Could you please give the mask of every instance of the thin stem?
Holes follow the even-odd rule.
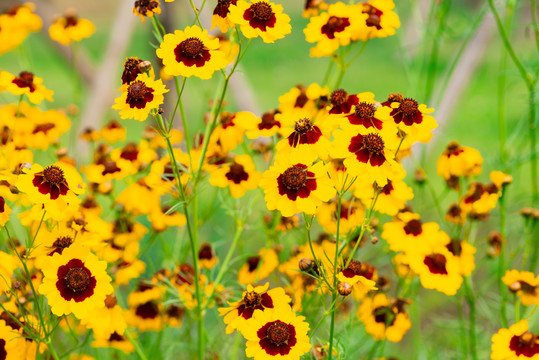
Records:
[[[189,0],[191,6],[195,15],[196,24],[197,22],[199,26],[199,27],[203,29],[203,27],[200,20],[198,12],[200,11],[195,7],[195,6],[192,0]]]
[[[519,299],[515,293],[514,298],[514,305],[515,323],[516,323],[520,321],[520,303]]]
[[[505,189],[502,189],[502,195],[499,200],[500,208],[500,224],[501,246],[501,250],[499,255],[498,264],[498,270],[497,274],[499,289],[501,297],[500,311],[502,322],[505,328],[509,327],[508,326],[508,322],[506,310],[507,296],[507,290],[506,286],[502,280],[504,269],[505,271],[505,250],[506,246],[505,225],[506,212],[505,199]]]
[[[48,348],[50,353],[55,360],[59,360],[60,359],[53,345],[51,340],[49,338],[49,341],[46,341],[46,344]]]
[[[535,36],[536,46],[539,52],[539,25],[537,17],[537,7],[536,0],[531,0],[531,14],[533,27]]]
[[[539,199],[538,178],[537,177],[538,172],[537,168],[536,137],[536,116],[535,95],[535,91],[534,87],[529,88],[529,95],[528,128],[529,140],[530,144],[531,168],[531,180],[532,194],[533,204],[535,205],[538,203]]]
[[[337,279],[338,281],[337,273],[339,268],[338,264],[339,260],[339,253],[340,227],[342,198],[343,192],[339,192],[338,196],[337,209],[337,222],[335,252],[333,268],[333,286],[332,303],[335,303],[338,295],[337,288]],[[335,310],[331,314],[331,318],[329,340],[329,351],[328,349],[329,360],[331,360],[333,356],[332,352],[333,348],[333,344],[335,323]]]
[[[124,336],[130,341],[134,347],[135,351],[141,360],[147,360],[147,358],[143,352],[143,351],[140,345],[131,335],[128,331],[125,331]]]
[[[469,276],[464,279],[465,294],[467,302],[469,306],[469,331],[468,336],[469,338],[470,352],[473,360],[478,360],[477,351],[476,328],[476,315],[475,298]]]

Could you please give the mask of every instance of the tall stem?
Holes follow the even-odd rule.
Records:
[[[531,177],[531,181],[533,204],[537,205],[539,198],[538,180],[537,176],[538,172],[537,168],[536,137],[536,116],[535,93],[535,86],[529,88],[529,102],[528,121],[529,139],[530,145]]]
[[[500,207],[500,224],[501,246],[501,251],[499,255],[498,264],[498,271],[497,275],[500,294],[501,296],[500,313],[503,325],[507,328],[508,326],[508,322],[506,310],[507,296],[507,288],[502,279],[505,268],[505,247],[506,249],[505,222],[506,213],[505,200],[504,196],[505,194],[505,189],[504,189],[501,196],[499,201]]]
[[[335,303],[338,295],[337,288],[337,272],[339,268],[338,264],[339,258],[339,251],[340,229],[341,209],[342,193],[338,193],[337,213],[337,227],[336,240],[334,261],[333,268],[334,266],[333,279],[333,286],[332,303]],[[335,324],[335,318],[336,312],[335,310],[331,312],[331,317],[329,341],[329,351],[328,349],[329,360],[333,359],[333,344]]]
[[[469,306],[469,332],[468,336],[469,338],[470,352],[473,360],[478,360],[477,351],[476,328],[476,315],[475,298],[469,276],[464,279],[465,293],[466,299]]]

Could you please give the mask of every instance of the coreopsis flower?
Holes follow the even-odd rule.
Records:
[[[112,108],[118,110],[122,119],[130,118],[141,121],[145,121],[151,110],[158,108],[164,101],[164,93],[168,92],[165,86],[160,79],[156,80],[151,79],[146,73],[139,75],[136,80],[119,88],[123,92],[121,96],[115,99],[115,103]]]
[[[168,327],[181,327],[185,313],[186,312],[184,307],[180,305],[174,304],[170,304],[166,307],[165,312],[165,323],[166,321]]]
[[[535,360],[539,359],[539,335],[536,335],[529,330],[529,326],[527,320],[522,320],[507,329],[503,328],[492,336],[491,357],[492,360],[519,360],[526,359]]]
[[[36,76],[31,72],[25,71],[20,72],[18,76],[16,76],[6,71],[2,71],[0,74],[0,89],[3,89],[15,95],[26,95],[29,101],[35,104],[40,104],[45,98],[49,101],[53,101],[52,96],[54,92],[48,89],[43,85],[42,86],[43,79]]]
[[[249,39],[260,36],[265,43],[272,43],[276,40],[283,38],[286,35],[291,33],[290,17],[283,13],[283,9],[282,5],[263,0],[252,0],[246,1],[242,0],[238,0],[236,4],[229,7],[230,12],[228,16],[232,23],[240,26],[242,34]]]
[[[369,291],[377,290],[376,285],[376,268],[369,264],[360,262],[352,259],[347,267],[346,264],[349,260],[345,259],[343,261],[344,265],[337,275],[338,280],[341,282],[345,282],[353,286],[354,295],[357,300],[362,300]]]
[[[176,184],[176,180],[172,163],[169,153],[162,158],[152,162],[149,173],[145,180],[146,185],[155,190],[161,195],[170,191]],[[173,150],[182,186],[186,185],[190,178],[190,169],[191,171],[189,154],[181,152],[181,149],[175,148]],[[192,165],[196,166],[196,162]],[[191,170],[196,171],[196,168]]]
[[[506,186],[512,183],[513,179],[513,177],[500,171],[491,171],[489,175],[489,177],[492,183],[500,190],[501,190]]]
[[[392,110],[390,114],[398,128],[400,130],[408,137],[408,142],[412,143],[418,141],[425,143],[429,141],[432,137],[432,130],[435,129],[438,125],[435,119],[430,114],[435,110],[428,107],[424,104],[420,104],[415,100],[411,98],[404,98],[403,95],[396,93],[388,95],[388,100],[381,104],[388,107]]]
[[[232,197],[239,198],[243,196],[247,190],[251,190],[257,188],[261,175],[256,169],[254,163],[249,155],[237,155],[231,162],[227,162],[217,169],[211,172],[209,181],[213,186],[222,187],[229,187]]]
[[[414,198],[413,190],[401,179],[388,180],[387,184],[382,187],[375,186],[373,183],[364,181],[362,178],[358,178],[354,184],[354,196],[360,199],[366,207],[370,206],[377,192],[379,191],[376,202],[374,206],[374,210],[387,215],[394,216],[401,210],[404,209],[406,202]]]
[[[340,213],[338,215],[338,202],[336,198],[329,202],[321,204],[318,208],[317,213],[317,219],[320,224],[327,233],[336,234],[337,232],[337,219],[340,218],[339,229],[340,234],[346,234],[362,224],[365,216],[365,210],[362,204],[356,199],[352,199],[349,201],[343,199],[341,202]]]
[[[61,254],[66,249],[73,245],[76,238],[76,231],[72,228],[65,226],[67,225],[62,223],[57,227],[50,230],[46,228],[41,229],[35,236],[35,249],[31,254],[32,257],[36,257],[35,267],[40,268],[47,257],[51,256],[56,253]],[[79,238],[78,244],[82,243]]]
[[[0,226],[3,226],[9,221],[9,217],[12,211],[8,205],[6,203],[6,199],[2,196],[0,196]]]
[[[437,162],[437,173],[447,180],[453,176],[458,177],[462,176],[467,177],[475,176],[481,174],[483,159],[478,151],[472,148],[460,145],[455,141],[451,141],[440,157]]]
[[[261,248],[258,255],[248,257],[246,262],[240,269],[238,273],[238,282],[243,285],[251,284],[268,277],[271,272],[276,269],[279,264],[278,256],[274,249]]]
[[[112,333],[108,339],[101,339],[97,338],[90,344],[94,348],[114,348],[120,350],[125,354],[129,354],[135,351],[134,345],[132,343],[126,336],[116,333]]]
[[[252,124],[256,122],[256,116],[250,112],[244,111],[233,113],[224,110],[219,116],[217,126],[213,131],[210,138],[210,143],[214,144],[219,146],[221,151],[226,153],[234,149],[243,142],[245,130]]]
[[[220,316],[224,316],[223,322],[227,325],[225,333],[229,334],[236,330],[243,332],[250,324],[249,320],[253,318],[255,311],[264,311],[288,307],[291,300],[285,293],[284,289],[280,287],[272,289],[268,291],[269,283],[267,283],[263,286],[257,286],[247,285],[247,290],[243,292],[241,300],[229,304],[229,307],[222,308],[218,308]]]
[[[383,227],[382,238],[388,241],[391,250],[396,252],[403,251],[407,253],[420,249],[427,248],[432,245],[446,246],[450,241],[449,236],[444,232],[439,230],[439,225],[434,222],[423,223],[419,215],[409,212],[399,213],[393,221],[385,223]]]
[[[298,117],[286,119],[280,132],[285,137],[276,146],[277,156],[286,158],[292,163],[312,163],[318,159],[327,160],[330,148],[330,140],[329,142],[330,130],[325,125],[323,118],[317,117],[312,118],[307,112],[300,111],[297,115]]]
[[[539,305],[539,276],[537,276],[533,273],[528,271],[507,270],[502,280],[509,288],[513,292],[519,297],[521,303],[526,306]]]
[[[212,30],[217,26],[222,33],[226,33],[230,28],[235,26],[229,18],[230,9],[230,5],[237,5],[237,0],[218,0],[217,4],[213,11],[212,20],[212,24],[211,28]]]
[[[272,311],[260,311],[256,313],[247,326],[242,330],[242,335],[247,339],[246,348],[246,356],[259,360],[264,360],[282,358],[293,360],[299,360],[301,356],[309,351],[311,347],[310,341],[307,333],[309,329],[309,325],[303,316],[296,316],[289,306],[277,308]]]
[[[330,156],[337,159],[344,159],[344,165],[352,176],[361,176],[367,178],[371,182],[376,182],[378,186],[384,187],[389,180],[400,179],[404,178],[402,166],[394,160],[395,152],[398,147],[397,139],[389,128],[378,131],[373,127],[367,129],[362,126],[354,126],[355,131],[348,127],[344,130],[337,130],[333,132],[334,139],[333,146]]]
[[[136,57],[130,57],[125,59],[127,60],[124,63],[124,69],[121,77],[122,85],[124,84],[128,84],[135,80],[142,72],[140,70],[139,65],[143,60],[139,59]]]
[[[77,318],[82,319],[93,315],[105,306],[105,297],[113,292],[110,276],[106,273],[107,262],[99,260],[88,248],[78,245],[74,245],[65,249],[61,254],[55,253],[43,263],[42,271],[44,276],[43,281],[39,288],[39,293],[46,296],[52,312],[57,316],[66,315],[73,313]]]
[[[268,210],[279,210],[283,216],[291,216],[297,213],[304,212],[308,214],[315,214],[317,208],[321,203],[330,200],[337,192],[328,176],[324,165],[321,161],[315,164],[305,163],[291,163],[288,159],[282,158],[277,158],[273,166],[265,172],[259,186],[264,190],[266,203]]]
[[[348,121],[344,121],[345,124],[356,125],[361,125],[368,129],[372,127],[381,130],[385,127],[393,126],[390,115],[390,111],[387,107],[381,106],[375,101],[373,93],[368,92],[364,93],[356,94],[357,101],[354,105],[352,113],[345,116]],[[392,132],[396,133],[397,129],[391,129]],[[351,111],[349,111],[344,114],[347,114]]]
[[[35,164],[29,169],[23,169],[23,173],[19,175],[16,185],[19,191],[27,194],[30,201],[35,204],[44,204],[49,215],[55,218],[63,214],[59,214],[79,204],[80,200],[77,196],[83,193],[85,186],[80,175],[75,168],[65,163],[58,162],[44,168],[40,164]]]
[[[400,21],[398,15],[393,10],[395,6],[393,0],[369,0],[369,1],[356,4],[353,11],[360,12],[367,15],[367,17],[361,19],[364,21],[363,26],[357,28],[352,37],[353,40],[358,40],[365,41],[376,37],[381,38],[393,35],[395,34],[395,29],[400,28]]]
[[[460,225],[463,225],[466,221],[466,212],[463,211],[458,203],[454,203],[452,204],[451,204],[445,216],[445,219],[449,222]]]
[[[280,221],[276,224],[275,229],[276,230],[281,232],[284,233],[293,229],[295,229],[299,227],[299,217],[296,215],[290,217],[280,216]]]
[[[282,125],[280,121],[276,119],[276,115],[281,112],[278,110],[272,110],[265,113],[260,117],[256,117],[254,122],[248,124],[244,124],[247,130],[245,134],[248,139],[256,139],[259,137],[270,137],[276,135],[279,130],[281,129]]]
[[[145,285],[142,289],[139,283],[139,287],[128,296],[128,303],[129,309],[126,313],[126,321],[131,326],[135,326],[140,331],[160,331],[165,326],[164,315],[164,307],[159,298],[150,297],[144,287],[155,286],[153,285]]]
[[[214,252],[212,247],[210,243],[205,242],[201,245],[198,253],[198,257],[199,261],[198,263],[201,268],[205,268],[209,270],[211,270],[217,264],[218,260],[218,258]]]
[[[105,303],[105,307],[99,311],[99,315],[87,317],[81,320],[81,324],[86,326],[87,328],[92,329],[95,339],[101,339],[105,340],[110,338],[113,333],[123,335],[127,327],[127,323],[125,319],[124,311],[117,303],[116,297],[112,294],[106,296]]]
[[[114,286],[120,286],[128,284],[130,280],[139,278],[143,274],[146,269],[146,264],[140,260],[136,259],[129,262],[123,261],[117,265],[115,273],[113,273],[114,281]]]
[[[115,199],[117,203],[122,205],[124,210],[136,216],[143,214],[147,215],[160,208],[160,200],[159,193],[150,188],[144,181],[143,179],[139,179],[138,181],[130,185],[121,192]],[[144,201],[140,201],[140,199],[144,199]]]
[[[419,275],[422,286],[427,289],[434,289],[450,296],[455,294],[460,287],[463,280],[460,267],[459,259],[452,254],[446,247],[437,244],[415,249],[406,253],[411,269]]]
[[[392,342],[399,342],[406,333],[411,327],[411,322],[405,307],[410,302],[403,299],[390,300],[384,293],[378,293],[372,299],[368,297],[364,299],[358,310],[357,315],[360,320],[364,323],[366,332],[372,335],[375,340],[382,340],[386,339]]]
[[[0,292],[7,292],[11,287],[11,279],[15,270],[18,266],[18,260],[15,256],[2,251],[0,251]]]
[[[40,17],[33,13],[35,4],[29,3],[21,5],[16,5],[8,9],[0,14],[0,55],[4,53],[12,50],[21,44],[28,36],[30,32],[36,32],[40,30],[42,26],[42,21]]]
[[[355,28],[361,24],[362,19],[368,16],[358,12],[351,6],[339,1],[339,2],[330,5],[327,12],[322,12],[320,15],[311,17],[308,25],[304,30],[307,42],[312,43],[317,43],[315,47],[310,49],[310,56],[315,57],[327,56],[330,55],[341,46],[345,46],[350,44]]]
[[[101,138],[110,143],[114,143],[116,142],[125,140],[126,134],[126,128],[117,121],[112,119],[101,129],[100,134]]]
[[[304,18],[308,18],[312,16],[317,16],[320,12],[321,11],[329,9],[327,3],[323,0],[305,0],[304,10],[303,11],[302,15]]]
[[[170,227],[179,226],[183,226],[186,224],[186,220],[185,215],[181,213],[180,209],[172,210],[170,206],[167,205],[163,206],[163,204],[160,208],[154,209],[149,213],[148,218],[151,224],[153,230],[157,232],[162,232]]]
[[[9,326],[8,326],[4,320],[0,320],[0,353],[5,360],[18,360],[24,358],[23,348],[17,340],[21,337],[20,333],[15,331]]]
[[[351,112],[353,106],[359,104],[359,99],[357,94],[352,94],[351,96],[348,92],[343,89],[337,89],[332,92],[330,98],[331,107],[328,114],[347,114]],[[372,99],[374,99],[374,94],[370,93],[363,93],[366,94],[372,94]]]
[[[23,147],[25,143],[29,148],[46,150],[51,145],[59,141],[60,136],[69,130],[71,125],[70,119],[63,113],[53,109],[51,109],[41,113],[41,116],[35,118],[33,128],[30,129],[31,132],[25,134],[14,139],[16,144]]]
[[[92,35],[95,31],[95,26],[90,20],[79,18],[73,14],[66,14],[66,16],[58,19],[49,27],[49,34],[52,39],[64,45],[68,45],[73,41],[79,41]]]
[[[218,36],[209,36],[210,39],[219,38],[219,49],[224,53],[227,60],[227,64],[231,65],[235,62],[236,58],[239,54],[240,47],[238,43],[232,41],[226,34],[222,34]]]
[[[184,31],[177,30],[172,34],[165,34],[164,40],[156,51],[157,56],[163,61],[164,67],[163,71],[170,76],[181,76],[186,77],[195,76],[204,79],[210,79],[215,71],[225,68],[227,64],[226,56],[223,51],[219,50],[220,45],[218,38],[210,39],[207,31],[195,25],[191,27],[186,27]]]
[[[474,255],[476,252],[476,248],[472,245],[465,241],[458,239],[452,239],[446,246],[446,247],[459,261],[460,272],[462,276],[468,276],[472,273],[475,268]]]
[[[306,87],[304,85],[300,84],[294,87],[289,91],[278,98],[279,102],[278,111],[282,114],[276,115],[276,120],[284,119],[293,124],[298,119],[302,116],[313,116],[320,108],[321,99],[327,97],[329,94],[329,89],[326,87],[322,87],[316,83],[313,83]]]
[[[155,14],[161,14],[160,4],[159,0],[136,0],[134,3],[133,12],[136,16],[140,16],[142,23],[145,23],[145,17],[151,17]]]
[[[466,194],[461,197],[460,205],[459,205],[463,212],[473,215],[483,215],[488,213],[495,208],[497,202],[501,195],[501,193],[493,183],[484,185],[478,182],[473,182],[469,184],[469,188]]]

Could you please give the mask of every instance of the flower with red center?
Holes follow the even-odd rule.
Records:
[[[472,245],[465,241],[456,238],[452,238],[446,246],[447,249],[458,259],[459,263],[460,272],[462,276],[468,276],[472,273],[475,268],[474,254],[476,253],[476,248]]]
[[[124,63],[124,69],[121,78],[122,84],[128,84],[135,80],[136,80],[137,76],[145,72],[143,68],[141,71],[141,64],[145,63],[144,61],[135,57],[128,57]],[[153,68],[149,72],[150,77],[154,79]]]
[[[101,138],[111,144],[116,142],[125,140],[127,129],[116,120],[112,119],[102,128],[100,132]]]
[[[278,256],[274,249],[261,248],[258,255],[248,257],[244,265],[240,269],[238,273],[238,283],[245,285],[251,284],[268,277],[279,264]]]
[[[6,71],[0,71],[0,89],[4,89],[14,95],[26,95],[29,101],[35,104],[40,104],[45,99],[49,101],[53,101],[52,96],[54,92],[48,89],[43,85],[43,79],[34,75],[32,72],[26,71],[20,72],[18,76],[16,76]]]
[[[161,80],[153,80],[145,73],[138,76],[135,80],[128,84],[124,84],[118,90],[122,91],[122,95],[115,99],[115,103],[112,108],[118,110],[122,119],[130,118],[141,121],[145,121],[151,110],[158,108],[164,101],[164,93],[168,92]]]
[[[116,297],[112,293],[105,298],[105,307],[100,310],[99,316],[87,317],[81,320],[81,324],[85,325],[87,328],[92,329],[95,339],[106,340],[115,333],[121,335],[126,331],[127,325],[124,314],[125,312],[117,303]]]
[[[432,130],[435,129],[438,125],[435,119],[430,114],[435,110],[428,107],[424,104],[420,104],[415,100],[411,98],[405,98],[399,94],[391,94],[383,104],[391,109],[390,115],[399,129],[400,130],[407,135],[407,141],[412,143],[418,141],[426,143],[432,138]]]
[[[350,262],[347,258],[343,258],[343,263],[337,277],[340,282],[345,282],[353,286],[354,295],[356,299],[360,300],[364,298],[367,293],[374,290],[377,290],[376,285],[376,268],[369,264],[360,262],[352,259]]]
[[[372,183],[368,182],[361,178],[358,178],[354,184],[354,195],[362,201],[365,206],[369,206],[373,200],[374,196],[378,193],[376,202],[374,208],[374,210],[387,215],[394,216],[402,209],[405,207],[406,202],[414,198],[413,190],[401,179],[395,179],[388,181],[386,185],[382,187],[379,187]]]
[[[186,27],[184,31],[177,30],[172,34],[165,34],[164,40],[156,51],[157,56],[163,61],[165,74],[169,76],[181,76],[186,77],[195,76],[204,79],[210,79],[215,71],[225,68],[227,64],[226,54],[220,50],[220,43],[218,38],[210,39],[207,30],[204,30],[195,25],[191,27]]]
[[[351,114],[345,116],[348,121],[344,121],[344,125],[360,125],[370,129],[372,127],[381,130],[385,127],[392,127],[391,132],[397,133],[397,129],[393,129],[394,127],[393,123],[389,114],[391,110],[386,107],[380,106],[374,99],[374,94],[369,92],[356,94],[358,101],[355,105]]]
[[[120,350],[125,354],[129,354],[135,351],[135,349],[131,341],[125,336],[115,332],[110,335],[111,336],[107,339],[96,338],[96,340],[92,342],[91,346],[94,348],[112,348]]]
[[[140,16],[142,23],[145,23],[145,17],[151,17],[155,14],[161,14],[160,4],[159,0],[136,0],[134,3],[133,12],[136,16]]]
[[[246,356],[254,358],[256,360],[280,359],[299,360],[301,356],[309,351],[311,347],[310,341],[307,333],[309,329],[309,325],[303,316],[296,316],[288,305],[271,311],[263,311],[256,312],[254,316],[242,330],[242,335],[247,339],[246,350]]]
[[[218,258],[214,252],[212,247],[210,243],[204,242],[206,243],[201,244],[200,249],[198,253],[199,265],[201,268],[205,268],[209,270],[211,270],[217,264],[218,260]]]
[[[419,275],[422,286],[427,289],[434,289],[450,296],[455,295],[462,283],[463,279],[460,269],[459,259],[455,256],[444,246],[434,244],[434,245],[415,248],[411,251],[405,253],[410,266],[413,271]]]
[[[539,276],[537,276],[533,273],[528,271],[507,270],[502,280],[509,288],[509,290],[517,295],[524,306],[539,305]]]
[[[249,2],[242,0],[238,0],[236,4],[229,7],[229,18],[232,23],[240,26],[241,31],[245,37],[252,38],[260,36],[265,43],[272,43],[276,40],[280,39],[291,32],[290,17],[283,13],[283,6],[264,0],[249,0]]]
[[[255,120],[244,126],[247,130],[245,135],[250,139],[256,139],[259,137],[270,137],[276,134],[281,129],[282,125],[280,121],[275,116],[281,112],[277,109],[265,113],[260,117],[256,117]]]
[[[304,10],[303,11],[302,15],[304,18],[308,18],[312,16],[316,16],[319,15],[320,11],[326,10],[328,9],[328,5],[327,4],[324,0],[305,0]]]
[[[243,196],[247,190],[251,190],[257,188],[261,175],[256,169],[254,163],[249,155],[239,155],[233,158],[232,162],[228,162],[210,172],[210,184],[219,187],[228,187],[233,198],[239,198]]]
[[[317,220],[327,233],[336,234],[337,230],[337,219],[340,219],[339,231],[341,235],[349,232],[362,224],[365,214],[365,210],[361,202],[353,198],[349,201],[345,200],[341,200],[340,214],[338,214],[338,203],[337,199],[332,199],[330,202],[321,204],[318,208],[317,213]]]
[[[318,159],[327,160],[329,154],[330,144],[328,139],[330,135],[330,130],[325,126],[323,115],[313,119],[308,116],[307,112],[302,111],[298,113],[299,117],[292,126],[282,126],[280,133],[285,137],[276,146],[277,152],[276,156],[287,158],[293,163],[312,163]]]
[[[539,335],[536,335],[529,330],[529,326],[527,320],[521,320],[521,321],[513,325],[508,329],[502,328],[497,333],[492,336],[491,357],[492,360],[522,360],[524,359],[535,360],[539,359]]]
[[[26,145],[31,148],[46,150],[51,145],[58,142],[61,136],[70,129],[71,123],[69,118],[64,113],[53,109],[51,109],[41,113],[41,115],[33,119],[33,127],[28,128],[29,132],[25,132],[23,136],[19,136],[14,140],[17,145],[21,147]]]
[[[33,13],[35,7],[33,3],[16,3],[15,5],[7,9],[2,13],[0,13],[0,56],[4,53],[12,50],[22,43],[28,36],[32,32],[36,32],[40,30],[42,26],[42,21],[40,17]]]
[[[52,39],[64,45],[68,45],[73,41],[79,41],[92,35],[95,31],[95,26],[90,20],[79,18],[74,13],[67,13],[65,16],[58,19],[49,27],[49,34]]]
[[[350,95],[343,89],[337,89],[332,92],[330,97],[331,107],[329,111],[330,114],[347,114],[351,112],[353,106],[358,104],[359,100],[357,95]]]
[[[132,291],[129,295],[127,301],[129,308],[128,312],[126,314],[126,320],[129,325],[134,326],[141,331],[159,331],[164,325],[163,313],[164,309],[161,299],[164,293],[164,287],[147,282],[139,282],[135,291]]]
[[[9,217],[12,211],[8,205],[6,203],[6,199],[2,196],[0,196],[0,226],[3,226],[9,221]]]
[[[386,339],[392,342],[399,342],[406,333],[411,327],[409,316],[405,308],[411,301],[403,299],[396,299],[392,301],[383,293],[379,293],[372,298],[368,297],[364,299],[362,303],[358,309],[357,316],[365,325],[365,330],[377,340],[382,340]]]
[[[459,176],[469,177],[481,174],[482,168],[483,158],[477,150],[469,147],[460,145],[455,140],[449,143],[437,162],[437,173],[447,180],[452,177],[461,177]]]
[[[77,318],[82,319],[89,316],[94,316],[95,312],[105,306],[105,299],[107,295],[112,294],[111,277],[106,273],[107,262],[99,260],[87,247],[74,245],[64,249],[61,254],[55,253],[44,261],[42,269],[43,275],[43,282],[39,288],[39,293],[46,296],[52,312],[57,316],[66,315],[73,313]]]
[[[353,10],[353,6],[340,2],[330,5],[327,12],[322,12],[320,15],[311,17],[308,25],[304,30],[307,42],[313,43],[317,43],[315,47],[310,50],[311,57],[318,57],[330,55],[341,46],[345,46],[350,43],[355,29],[361,22],[362,18],[366,18],[366,15]]]
[[[81,200],[76,196],[84,193],[85,186],[80,175],[75,168],[65,163],[59,162],[44,168],[38,164],[34,164],[30,169],[24,169],[22,174],[20,174],[16,184],[19,191],[26,193],[33,204],[45,204],[46,209],[50,205],[55,204],[56,208],[51,206],[48,210],[52,211],[49,215],[54,217],[59,214],[56,212],[66,211],[68,206],[73,207],[79,204]]]
[[[226,153],[235,148],[244,141],[244,135],[246,130],[254,124],[256,123],[256,117],[253,113],[245,111],[234,113],[224,111],[219,115],[218,124],[213,131],[210,138],[210,143],[220,148],[221,151]]]
[[[493,184],[482,184],[478,182],[470,182],[468,191],[461,197],[459,205],[461,210],[465,213],[472,216],[479,215],[486,215],[493,209],[496,207],[497,202],[501,195],[501,191]]]
[[[337,192],[328,176],[325,166],[321,161],[313,165],[309,163],[293,163],[289,160],[282,157],[276,159],[273,166],[263,174],[263,178],[260,182],[260,187],[264,190],[266,203],[268,210],[279,210],[283,216],[291,216],[297,213],[304,212],[308,214],[315,214],[317,208],[321,203],[330,200]]]
[[[366,182],[376,182],[378,186],[385,186],[389,180],[400,179],[404,178],[402,166],[394,160],[395,152],[398,146],[397,139],[391,129],[384,127],[383,131],[378,131],[373,127],[367,129],[362,126],[355,126],[351,129],[348,125],[344,130],[339,129],[333,132],[334,139],[332,143],[333,146],[330,152],[330,156],[335,159],[344,159],[344,165],[352,176],[359,176],[364,177]]]
[[[220,316],[224,316],[223,321],[227,324],[226,333],[229,334],[238,329],[241,333],[245,327],[248,326],[250,320],[256,311],[265,311],[268,309],[277,309],[289,306],[291,298],[285,294],[284,288],[279,287],[267,291],[269,284],[268,282],[263,286],[257,286],[247,285],[247,290],[243,292],[241,300],[229,304],[229,307],[219,309]]]
[[[213,12],[212,19],[212,31],[218,25],[220,32],[227,33],[228,29],[234,26],[233,22],[229,18],[230,9],[230,5],[236,5],[238,0],[218,0],[217,4]]]
[[[364,16],[362,26],[357,28],[352,37],[354,41],[358,40],[363,41],[377,37],[380,38],[390,36],[395,34],[395,29],[400,28],[400,21],[398,15],[393,10],[395,6],[393,0],[370,0],[366,2],[356,4],[353,11],[362,13]]]

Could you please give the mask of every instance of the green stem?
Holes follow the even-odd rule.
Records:
[[[469,331],[468,336],[469,338],[470,352],[473,360],[478,360],[477,351],[476,328],[476,314],[475,297],[473,291],[471,282],[470,277],[465,277],[464,281],[464,285],[466,294],[466,299],[469,306]]]
[[[537,5],[535,0],[531,0],[531,14],[533,27],[535,36],[536,46],[539,52],[539,25],[537,17]]]
[[[143,352],[143,351],[139,343],[132,337],[128,331],[125,331],[124,336],[130,341],[134,347],[135,351],[141,360],[147,360],[147,358]]]
[[[46,344],[52,357],[56,360],[58,360],[60,359],[53,345],[51,340],[49,339],[50,340],[46,342]]]
[[[500,233],[502,241],[501,246],[501,251],[499,255],[498,264],[498,270],[497,274],[499,289],[501,297],[500,311],[502,323],[506,329],[508,326],[508,322],[506,310],[507,296],[507,288],[502,279],[505,268],[505,250],[506,246],[505,223],[506,214],[505,197],[505,189],[502,189],[502,195],[499,200],[500,208]]]
[[[195,15],[195,19],[201,29],[203,29],[203,27],[199,18],[199,14],[198,13],[199,11],[195,6],[192,0],[189,0],[191,6]]]
[[[520,320],[520,301],[516,294],[514,296],[514,307],[515,319],[515,323],[519,322]]]
[[[339,192],[338,196],[337,209],[337,228],[336,237],[335,252],[333,268],[333,286],[332,303],[335,303],[338,295],[337,288],[337,283],[338,279],[337,274],[339,267],[338,262],[339,264],[339,247],[340,233],[341,205],[343,193]],[[328,350],[329,360],[333,359],[333,346],[335,323],[335,316],[336,312],[332,310],[331,314],[331,318],[329,340],[329,348]]]
[[[537,168],[536,135],[536,116],[535,93],[535,86],[530,88],[529,89],[529,100],[528,123],[528,130],[530,146],[531,166],[531,180],[532,194],[533,204],[537,205],[539,198],[538,180],[537,176],[538,172]]]

